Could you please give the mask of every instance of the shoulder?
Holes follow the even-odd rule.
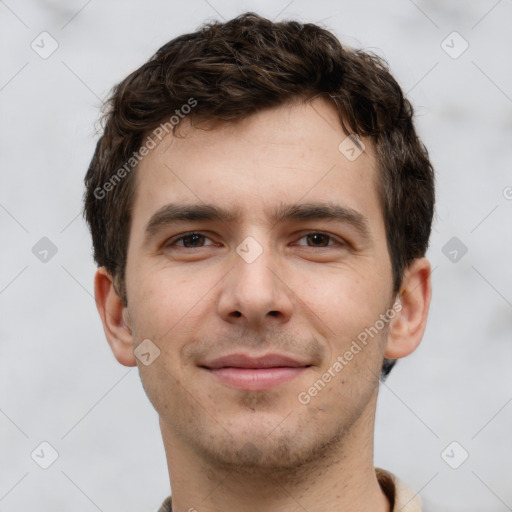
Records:
[[[382,489],[392,504],[392,511],[411,512],[421,512],[421,500],[418,494],[413,491],[393,474],[380,468],[376,468],[376,472],[377,478]]]
[[[169,496],[163,503],[159,509],[158,512],[172,512],[172,508],[171,497]]]

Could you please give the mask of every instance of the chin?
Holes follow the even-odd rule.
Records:
[[[273,423],[269,426],[269,417],[267,414],[265,420],[260,422],[253,418],[236,427],[236,422],[230,423],[228,431],[221,427],[213,436],[203,431],[202,437],[194,439],[194,447],[201,457],[213,467],[242,474],[265,477],[271,473],[275,476],[298,478],[299,473],[317,461],[322,465],[326,463],[326,454],[334,452],[333,447],[338,444],[344,432],[334,429],[320,429],[307,424],[287,424],[286,430],[279,428],[279,423],[284,423],[285,417],[273,415]],[[291,413],[290,419],[295,415]]]

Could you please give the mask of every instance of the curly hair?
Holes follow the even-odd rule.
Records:
[[[377,189],[386,226],[387,243],[392,266],[394,293],[398,292],[405,270],[415,258],[424,256],[428,247],[434,206],[434,172],[426,149],[417,136],[413,122],[413,109],[383,60],[375,54],[344,47],[332,33],[315,24],[292,21],[274,22],[249,12],[223,23],[215,22],[204,24],[198,31],[177,37],[163,46],[144,64],[114,87],[104,106],[104,129],[85,177],[84,213],[92,235],[95,262],[111,273],[119,295],[126,304],[125,271],[134,189],[134,177],[145,138],[167,120],[180,117],[188,104],[188,117],[193,124],[200,121],[230,121],[244,118],[260,110],[275,107],[297,98],[307,100],[324,94],[337,110],[340,122],[346,133],[369,138],[375,147],[378,164]],[[385,378],[395,362],[386,359],[381,373]],[[174,133],[177,122],[167,122]]]

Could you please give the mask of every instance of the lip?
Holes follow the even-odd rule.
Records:
[[[247,354],[232,354],[214,359],[201,365],[209,369],[219,369],[229,367],[249,369],[259,369],[285,367],[293,368],[309,366],[308,363],[299,361],[291,357],[279,354],[272,354],[274,353],[260,356],[251,356]]]
[[[246,354],[232,354],[212,360],[200,366],[222,383],[234,388],[259,391],[269,389],[294,379],[312,365],[302,362],[288,356],[277,354],[268,354],[263,356],[253,357]]]

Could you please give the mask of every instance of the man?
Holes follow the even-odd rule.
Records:
[[[380,374],[384,378],[396,360],[416,350],[424,331],[431,293],[430,263],[424,258],[430,233],[434,200],[433,169],[413,127],[411,107],[383,62],[376,56],[342,47],[332,34],[314,24],[276,23],[249,13],[225,23],[214,23],[168,42],[149,61],[115,87],[106,114],[106,124],[86,177],[85,215],[90,226],[98,269],[95,280],[96,301],[108,341],[117,360],[128,367],[138,365],[144,389],[158,413],[169,468],[173,511],[365,511],[420,511],[419,498],[393,475],[373,466],[374,421]],[[171,511],[171,498],[167,499],[160,511]]]

